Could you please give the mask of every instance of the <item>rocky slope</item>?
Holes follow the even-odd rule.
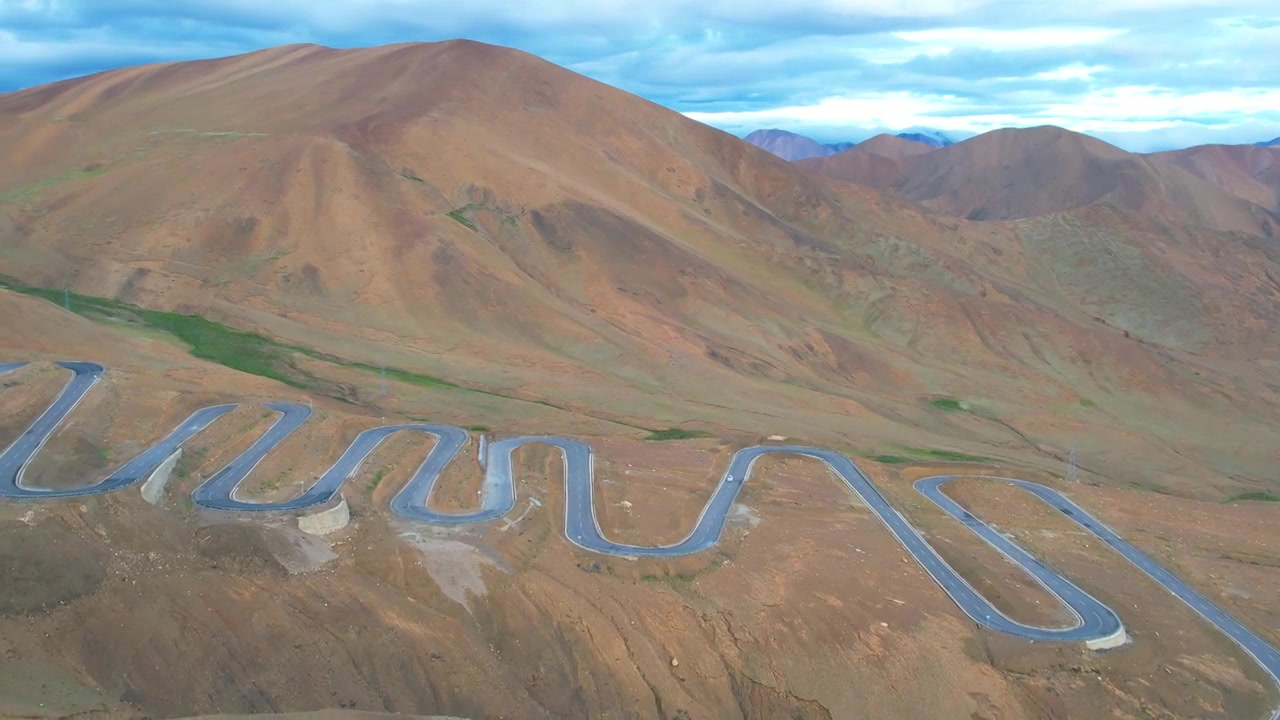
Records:
[[[667,543],[686,532],[717,469],[734,448],[773,434],[887,460],[876,476],[893,489],[899,466],[975,455],[1026,473],[1061,473],[1073,445],[1097,501],[1142,509],[1126,530],[1192,507],[1223,527],[1270,527],[1256,509],[1224,510],[1225,496],[1274,488],[1280,368],[1280,258],[1260,227],[1241,227],[1246,200],[1185,195],[1213,185],[1180,168],[1132,177],[1138,203],[1126,204],[1131,159],[1064,135],[1039,159],[1068,158],[1062,187],[1037,174],[1003,195],[995,175],[968,178],[962,204],[935,207],[813,173],[733,137],[525,54],[466,41],[348,50],[296,45],[218,60],[130,68],[0,96],[0,272],[12,288],[70,289],[72,309],[0,290],[3,359],[96,359],[118,369],[32,473],[92,473],[212,398],[313,399],[326,414],[258,470],[257,493],[287,492],[291,480],[322,469],[338,438],[390,416],[586,437],[599,448],[603,519],[613,537]],[[3,576],[37,579],[5,597],[5,687],[29,687],[18,667],[35,658],[90,710],[160,715],[356,708],[487,717],[661,717],[878,716],[1095,717],[1114,708],[1133,716],[1156,701],[1184,718],[1263,706],[1267,690],[1207,633],[1176,647],[1150,639],[1177,635],[1157,617],[1136,654],[1103,658],[1014,645],[978,634],[825,475],[804,463],[777,464],[758,487],[725,554],[674,565],[640,565],[581,556],[557,538],[556,459],[535,453],[522,460],[545,507],[515,529],[438,537],[390,524],[384,500],[422,454],[410,443],[386,450],[395,470],[375,483],[376,466],[352,483],[357,525],[334,546],[316,547],[290,531],[201,518],[182,502],[197,477],[266,422],[256,405],[225,422],[162,509],[144,505],[134,494],[33,508],[4,505]],[[37,414],[60,383],[49,366],[33,366],[1,392],[4,443]],[[1262,554],[1255,537],[1187,540],[1210,580],[1217,546],[1248,560]],[[185,312],[269,336],[222,348],[203,321],[146,312]],[[1131,604],[1158,598],[1121,573],[1089,580]],[[1239,560],[1220,588],[1269,587],[1271,570]],[[947,151],[973,155],[961,168],[999,168],[997,158],[961,145],[885,161],[915,164]],[[697,429],[708,437],[672,445],[644,441],[650,429]],[[452,478],[450,503],[465,503],[478,481],[473,463]],[[1265,628],[1276,612],[1257,595],[1232,601]],[[1183,658],[1177,673],[1158,670],[1156,649]],[[1016,220],[968,221],[977,206]],[[391,390],[380,392],[380,367],[391,368]],[[894,588],[895,603],[866,587]]]
[[[980,220],[1018,219],[1045,216],[1097,205],[1111,205],[1168,223],[1273,237],[1280,231],[1280,218],[1274,210],[1274,192],[1267,197],[1221,173],[1198,171],[1186,151],[1139,156],[1091,137],[1050,126],[1032,128],[996,130],[941,149],[899,161],[897,172],[886,173],[868,163],[856,149],[818,162],[809,159],[801,164],[826,176],[875,187],[948,215]],[[1255,155],[1269,158],[1269,151],[1261,148]]]
[[[198,511],[187,499],[192,487],[265,428],[261,401],[299,398],[299,390],[189,357],[183,346],[119,322],[92,322],[39,299],[0,292],[0,312],[11,321],[0,350],[37,361],[6,380],[0,398],[1,436],[10,437],[34,417],[66,378],[43,358],[96,357],[112,368],[32,469],[97,476],[166,430],[194,406],[231,400],[243,406],[191,441],[161,502],[150,506],[133,487],[113,494],[42,503],[0,503],[0,716],[133,718],[344,710],[318,716],[369,720],[368,711],[478,718],[716,718],[973,717],[994,719],[1146,717],[1154,706],[1175,719],[1257,717],[1273,699],[1253,664],[1157,587],[1064,530],[1033,503],[981,482],[959,488],[956,496],[1119,609],[1136,642],[1114,653],[1031,644],[976,629],[863,507],[859,507],[816,461],[769,458],[758,464],[722,543],[712,552],[675,561],[629,560],[582,553],[563,539],[558,457],[534,448],[517,456],[520,501],[540,500],[509,522],[442,531],[393,519],[385,505],[428,449],[420,441],[392,440],[345,486],[353,524],[325,538],[300,534],[291,518],[221,516]],[[1223,505],[1084,484],[1070,487],[1074,497],[1162,561],[1173,565],[1231,612],[1280,642],[1280,576],[1265,549],[1274,515],[1264,502]],[[596,448],[600,522],[611,537],[633,542],[670,543],[686,532],[731,450],[755,439],[731,434],[681,442],[645,443],[633,429],[602,423],[574,431]],[[893,503],[998,605],[1019,618],[1062,621],[1009,565],[915,495],[909,482],[946,466],[900,468],[860,460]],[[314,476],[356,431],[379,424],[380,407],[316,397],[316,416],[256,470],[249,496],[271,496],[263,479]],[[479,413],[505,434],[566,427],[554,414],[529,418],[520,402],[391,381],[403,413],[450,421]],[[443,505],[467,507],[479,474],[472,448],[445,477]],[[368,378],[362,398],[376,397],[377,379]],[[341,376],[342,367],[324,365],[316,373]]]

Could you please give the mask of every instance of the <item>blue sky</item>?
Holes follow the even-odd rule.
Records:
[[[868,132],[926,126],[965,135],[998,127],[1054,124],[1089,133],[1138,151],[1210,142],[1251,142],[1280,136],[1280,3],[1275,0],[1109,0],[1099,3],[1030,0],[255,0],[0,0],[0,92],[123,65],[219,56],[298,41],[345,47],[464,37],[523,49],[740,135],[760,127],[782,127],[826,141],[857,140]]]

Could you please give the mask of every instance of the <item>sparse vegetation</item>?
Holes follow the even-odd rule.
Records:
[[[70,311],[93,320],[130,324],[177,339],[186,344],[192,356],[212,361],[233,369],[279,381],[294,387],[323,394],[346,403],[352,403],[352,399],[333,392],[333,384],[297,366],[292,356],[300,355],[331,364],[372,374],[386,373],[387,377],[419,387],[465,391],[521,402],[532,403],[567,412],[569,408],[544,400],[523,398],[478,388],[468,388],[440,378],[416,372],[348,360],[309,348],[283,343],[255,333],[238,330],[200,316],[150,310],[113,299],[70,293]],[[64,300],[64,291],[28,286],[6,276],[0,276],[0,288],[35,296],[61,306]],[[582,413],[588,416],[660,435],[649,439],[660,440],[707,436],[704,434],[667,436],[671,433],[701,433],[681,430],[656,431],[618,420]]]
[[[483,203],[468,203],[449,212],[448,216],[469,229],[477,232],[478,229],[474,222],[467,217],[466,213],[471,210],[482,210],[498,217],[503,225],[514,226],[518,221],[518,216],[507,212],[498,207],[491,207]]]
[[[288,481],[290,470],[286,470],[281,472],[274,477],[261,484],[259,491],[262,493],[270,493],[276,491]]]
[[[993,458],[969,454],[952,450],[903,446],[895,448],[895,452],[865,455],[866,459],[885,464],[907,464],[923,461],[944,461],[986,463],[995,462]]]
[[[50,187],[67,182],[96,176],[106,171],[106,167],[99,164],[94,164],[75,170],[51,177],[26,185],[0,192],[0,203],[17,201],[35,194]]]
[[[701,576],[711,573],[723,566],[724,560],[720,558],[715,558],[706,566],[693,572],[687,572],[671,573],[665,570],[661,575],[649,573],[641,576],[641,581],[648,583],[667,583],[678,586],[687,585]]]
[[[387,474],[387,470],[384,468],[378,471],[369,482],[366,487],[366,494],[372,496],[378,486]]]
[[[645,582],[659,582],[688,583],[695,579],[697,576],[691,573],[677,573],[675,574],[665,573],[661,575],[649,574],[642,575],[641,580]]]
[[[400,172],[401,176],[409,180],[419,183],[425,183],[424,179],[417,175],[413,169],[407,167],[403,167]]]
[[[175,473],[178,479],[183,480],[189,477],[193,469],[198,468],[203,464],[208,452],[208,447],[201,446],[197,448],[185,448],[175,467]]]
[[[993,458],[984,456],[972,455],[958,451],[942,449],[909,447],[903,447],[902,450],[914,455],[926,458],[938,460],[981,463],[988,462],[994,462]]]
[[[967,405],[962,401],[952,398],[940,398],[929,401],[931,407],[949,412],[964,412],[968,411]]]
[[[461,389],[458,385],[442,379],[427,375],[394,368],[384,368],[360,362],[349,362],[333,359],[334,361],[351,368],[367,372],[380,374],[385,371],[387,377],[409,384],[430,388],[442,388]]]
[[[473,222],[464,215],[465,210],[470,209],[470,205],[448,212],[448,216],[469,229],[475,231],[478,229]]]
[[[170,129],[166,130],[151,131],[148,135],[176,134],[200,137],[205,137],[226,140],[232,140],[247,137],[263,137],[267,133],[251,132],[229,131],[202,131],[191,129]]]
[[[887,454],[867,455],[866,458],[882,464],[908,464],[915,461],[911,458],[899,455]]]
[[[490,432],[490,427],[483,425],[470,425],[466,427],[466,429],[473,432]]]
[[[1232,503],[1230,502],[1251,501],[1274,502],[1280,502],[1280,495],[1267,491],[1251,491],[1233,495],[1223,502]]]
[[[680,428],[670,428],[663,430],[651,430],[649,436],[644,440],[653,441],[663,441],[689,439],[709,437],[709,433],[701,430],[692,430]]]
[[[295,387],[311,388],[313,378],[292,367],[288,356],[294,352],[307,352],[302,348],[286,345],[257,334],[238,330],[199,316],[149,310],[111,299],[70,293],[72,311],[92,319],[106,319],[136,323],[168,333],[187,344],[193,356],[212,361],[237,370],[277,380]],[[9,289],[40,297],[61,306],[64,299],[63,291],[24,286],[8,279],[0,278],[0,284]]]

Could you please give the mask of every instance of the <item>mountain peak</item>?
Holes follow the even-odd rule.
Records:
[[[881,133],[853,146],[860,150],[873,153],[892,158],[904,158],[929,152],[940,146],[909,138],[902,134],[894,135],[886,133]]]
[[[848,149],[852,144],[848,143],[824,144],[800,134],[776,128],[755,130],[744,137],[745,141],[787,160],[792,161],[816,157],[826,157]]]

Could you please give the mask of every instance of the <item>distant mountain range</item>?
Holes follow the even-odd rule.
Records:
[[[749,142],[787,160],[797,160],[818,157],[827,157],[852,148],[855,143],[844,143],[824,144],[803,135],[779,129],[759,129],[748,134],[744,139]]]
[[[1251,145],[1208,145],[1157,153],[1132,153],[1093,137],[1050,126],[998,129],[939,149],[889,135],[874,136],[847,151],[832,156],[803,159],[796,164],[833,179],[879,189],[920,204],[938,213],[973,220],[1012,220],[1046,216],[1090,206],[1113,205],[1170,222],[1267,237],[1280,237],[1280,142]]]
[[[800,134],[776,128],[756,130],[745,136],[745,140],[778,156],[791,161],[828,157],[844,152],[866,141],[854,142],[822,143]],[[925,128],[915,128],[910,131],[893,134],[874,135],[875,138],[894,137],[922,144],[936,149],[950,146],[966,138],[952,136],[937,130]],[[1254,143],[1259,147],[1280,147],[1280,136],[1271,140]],[[865,133],[867,138],[871,138],[871,133]],[[855,136],[863,133],[851,132]]]
[[[778,156],[791,161],[813,158],[828,157],[853,148],[858,142],[821,143],[804,135],[780,129],[758,129],[745,136],[745,140]],[[956,141],[938,130],[920,129],[916,131],[899,133],[896,137],[926,145],[933,148],[947,147]]]

